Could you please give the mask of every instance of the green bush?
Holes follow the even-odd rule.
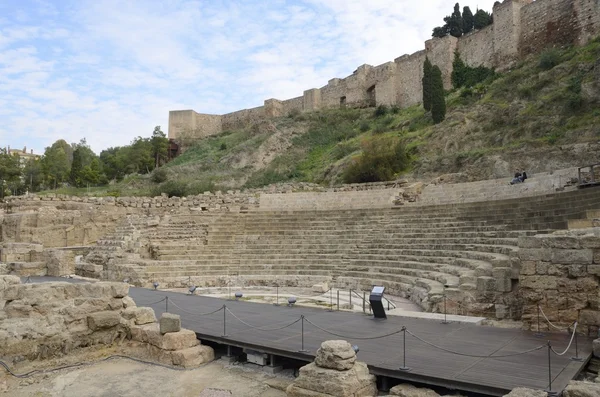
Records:
[[[543,70],[549,70],[553,68],[560,63],[560,52],[555,49],[551,49],[544,51],[541,55],[539,60],[538,67]]]
[[[168,195],[168,197],[183,197],[187,195],[187,191],[188,187],[186,183],[181,181],[174,180],[170,180],[156,187],[153,191],[152,196],[158,196],[164,193]]]
[[[223,144],[222,142],[219,148],[220,151],[223,151],[227,149],[227,147],[226,143],[223,142]]]
[[[375,109],[374,114],[375,117],[380,117],[384,116],[388,114],[389,110],[388,106],[384,105],[380,105]]]
[[[370,128],[370,123],[367,121],[365,120],[361,122],[359,128],[361,132],[367,132]]]
[[[379,137],[363,143],[363,154],[357,159],[353,160],[344,173],[343,178],[346,183],[359,183],[383,181],[394,179],[397,173],[407,168],[408,164],[408,160],[403,143],[396,137]]]
[[[163,168],[156,168],[152,173],[151,178],[152,182],[158,183],[162,183],[166,181],[168,179],[168,175],[167,171]]]
[[[398,105],[393,105],[390,110],[392,114],[399,114],[401,109],[400,108]]]

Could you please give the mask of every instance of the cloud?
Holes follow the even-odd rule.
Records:
[[[444,16],[451,13],[454,1],[428,0],[426,8],[422,3],[394,0],[311,0],[257,2],[249,0],[218,2],[187,0],[128,0],[79,1],[45,0],[24,0],[0,4],[0,111],[4,121],[0,127],[0,146],[29,146],[40,152],[59,138],[74,143],[85,137],[96,152],[108,147],[127,144],[137,136],[149,136],[155,125],[161,125],[166,133],[169,110],[190,109],[206,113],[223,113],[262,105],[264,98],[286,99],[299,96],[307,89],[324,86],[332,77],[345,77],[363,63],[375,65],[390,61],[403,54],[423,49],[433,27],[440,24]],[[490,10],[494,0],[481,0],[469,6]]]

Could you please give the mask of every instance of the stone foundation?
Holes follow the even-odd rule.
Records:
[[[597,335],[600,319],[600,228],[559,231],[549,235],[539,235],[521,238],[519,242],[521,265],[519,283],[524,312],[522,319],[526,329],[537,330],[537,306],[539,305],[548,319],[558,326],[566,327],[578,321],[578,331],[591,335]],[[540,323],[540,330],[549,330],[548,324],[542,316]]]

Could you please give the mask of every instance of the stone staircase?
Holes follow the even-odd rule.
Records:
[[[155,280],[165,287],[248,285],[310,286],[324,281],[339,288],[370,289],[373,284],[385,285],[390,293],[408,297],[430,311],[439,311],[443,294],[455,301],[479,304],[488,309],[495,303],[509,300],[519,279],[518,241],[520,237],[566,228],[570,220],[580,218],[591,209],[600,207],[600,187],[515,199],[445,205],[407,206],[396,209],[301,211],[262,211],[243,213],[202,213],[187,215],[167,215],[160,219],[139,217],[134,223],[125,223],[99,244],[97,258],[110,258],[104,263],[105,277],[115,280],[128,279],[138,285],[150,286]]]

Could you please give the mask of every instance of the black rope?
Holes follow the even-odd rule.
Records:
[[[23,374],[18,374],[12,371],[6,363],[0,360],[0,366],[4,368],[7,372],[9,374],[17,378],[27,378],[37,374],[49,373],[72,368],[84,366],[88,366],[118,358],[125,359],[141,363],[173,370],[182,371],[192,370],[184,368],[162,364],[144,360],[129,356],[120,354],[115,354],[96,361],[82,362],[61,366],[49,369],[33,370]],[[197,369],[197,367],[191,369]],[[209,364],[207,363],[202,365]]]
[[[336,333],[332,331],[323,328],[315,324],[305,317],[304,320],[318,329],[329,334],[340,337],[345,338],[357,340],[364,340],[379,339],[387,337],[403,332],[403,329],[398,330],[391,332],[387,334],[371,337],[364,337],[350,336]]]

